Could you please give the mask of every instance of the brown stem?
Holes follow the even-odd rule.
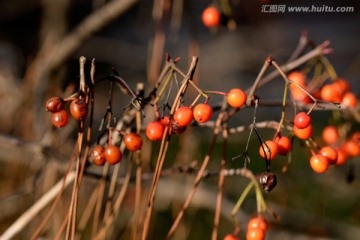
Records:
[[[220,221],[220,217],[222,205],[223,189],[225,177],[224,171],[225,173],[227,154],[226,155],[227,149],[227,139],[228,135],[227,128],[226,124],[223,124],[223,151],[222,156],[223,154],[220,164],[221,164],[221,168],[219,173],[218,188],[218,192],[216,206],[214,219],[214,223],[212,235],[212,240],[216,240],[218,235],[218,229]]]

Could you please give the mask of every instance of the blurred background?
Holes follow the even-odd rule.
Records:
[[[79,79],[79,56],[88,58],[87,69],[92,58],[96,59],[96,78],[101,78],[110,74],[113,66],[133,89],[139,81],[150,88],[159,75],[167,53],[174,57],[180,57],[179,68],[186,72],[192,56],[200,56],[195,79],[201,88],[226,92],[235,86],[246,89],[252,85],[267,56],[271,55],[280,64],[285,63],[297,45],[302,33],[307,32],[309,38],[317,44],[330,40],[333,51],[328,57],[339,75],[349,81],[354,92],[359,97],[360,55],[360,1],[329,1],[223,0],[215,1],[195,0],[146,0],[142,1],[132,0],[113,1],[101,0],[15,0],[0,2],[0,234],[63,176],[76,139],[75,123],[61,130],[52,128],[50,117],[44,109],[44,103],[51,95],[68,96],[76,90]],[[288,159],[281,157],[271,167],[278,177],[278,185],[271,193],[264,195],[268,204],[281,218],[280,222],[268,217],[271,224],[267,239],[360,239],[360,187],[358,158],[353,159],[343,166],[331,169],[325,175],[317,175],[311,171],[307,161],[310,155],[299,142],[295,142],[292,164],[285,174],[280,171]],[[192,184],[193,176],[179,174],[160,182],[149,239],[164,239]],[[217,177],[211,177],[203,181],[174,239],[210,239],[217,192]],[[185,135],[175,139],[165,167],[189,165],[193,160],[202,161],[208,147],[211,131],[206,129],[195,129]],[[239,176],[226,177],[222,215],[219,230],[219,239],[234,230],[230,212],[249,180]],[[110,239],[128,239],[133,197],[130,189],[117,224],[118,229]],[[230,6],[231,14],[223,17],[220,26],[209,29],[201,21],[202,10],[212,4],[223,10]],[[247,134],[236,134],[230,137],[227,168],[242,168],[243,160],[230,161],[232,157],[241,154],[246,142]],[[353,7],[353,12],[338,12],[296,13],[287,11],[289,6],[312,6]],[[283,89],[282,79],[276,79],[257,94],[263,99],[281,100]],[[95,127],[106,110],[108,85],[99,85],[97,102],[99,107],[95,109]],[[255,194],[251,193],[247,199],[239,215],[240,222],[245,223],[256,211]],[[332,113],[324,111],[314,113],[315,136],[319,136]],[[258,112],[258,121],[279,120],[281,108],[261,108]],[[252,112],[243,111],[229,123],[230,127],[251,123]],[[218,171],[222,145],[220,141],[209,167],[210,171]],[[27,239],[41,218],[35,220],[18,235],[16,239]],[[264,171],[263,162],[255,159],[251,162],[250,169],[257,173]],[[128,98],[119,93],[116,104],[120,105],[114,114],[120,114]],[[264,6],[285,6],[285,12],[263,12]],[[45,236],[53,234],[51,228],[62,221],[62,214],[51,221]],[[90,178],[85,181],[84,195],[97,181]],[[249,151],[257,151],[258,144],[255,137]],[[67,208],[65,199],[58,209],[58,213]],[[209,103],[217,104],[222,98],[213,97]],[[263,135],[274,133],[263,129]],[[356,177],[349,183],[349,174]],[[65,198],[70,196],[70,191],[65,193]],[[151,184],[150,180],[143,185]]]

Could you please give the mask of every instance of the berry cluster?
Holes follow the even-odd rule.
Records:
[[[57,97],[52,97],[47,100],[45,106],[47,111],[51,112],[52,114],[52,124],[56,127],[60,128],[66,126],[68,122],[69,118],[69,114],[68,113],[64,108],[66,102],[71,101],[70,106],[70,112],[72,116],[75,120],[84,120],[86,117],[88,113],[88,108],[87,104],[83,99],[73,98],[62,99],[62,98],[55,96]]]
[[[226,141],[229,134],[244,134],[245,130],[249,130],[246,145],[239,155],[231,159],[242,158],[245,167],[238,169],[237,173],[250,180],[232,213],[236,231],[225,236],[226,240],[237,239],[239,225],[234,218],[250,189],[255,188],[257,205],[257,217],[250,220],[246,233],[246,239],[265,239],[269,224],[264,215],[268,210],[263,195],[273,190],[277,183],[277,178],[269,165],[280,156],[291,157],[296,141],[300,141],[302,146],[310,151],[309,166],[314,172],[322,174],[332,165],[342,165],[349,159],[360,155],[360,133],[347,128],[341,129],[342,116],[332,120],[333,124],[325,127],[322,132],[322,139],[318,140],[314,134],[312,115],[318,108],[336,112],[341,107],[346,111],[356,114],[358,106],[356,97],[351,91],[347,81],[338,77],[330,71],[329,63],[315,62],[328,70],[323,73],[312,71],[308,72],[299,70],[293,71],[287,75],[274,59],[268,58],[254,83],[249,89],[233,88],[226,92],[203,90],[193,82],[193,76],[198,60],[195,56],[186,75],[176,65],[179,59],[173,59],[167,55],[164,70],[147,97],[142,89],[132,90],[116,71],[109,76],[93,81],[76,94],[68,98],[52,97],[46,103],[46,109],[53,113],[52,122],[55,127],[64,127],[70,119],[64,105],[71,100],[69,110],[74,119],[84,123],[88,114],[92,120],[95,89],[98,82],[108,80],[110,85],[108,106],[100,124],[101,133],[95,144],[91,145],[90,136],[87,140],[86,150],[80,150],[79,156],[84,152],[84,159],[98,166],[119,164],[124,156],[130,158],[129,164],[137,163],[137,185],[141,180],[141,150],[144,143],[151,145],[152,141],[161,141],[151,187],[149,191],[149,202],[143,225],[149,227],[156,190],[171,139],[183,133],[190,128],[199,126],[211,129],[213,133],[213,144],[220,134],[223,139],[223,158],[219,175],[219,189],[223,188],[224,176],[226,165]],[[257,113],[260,105],[266,106],[267,102],[255,94],[257,90],[265,81],[265,71],[273,65],[284,80],[283,102],[277,105],[281,108],[279,121],[257,122]],[[168,239],[172,236],[199,183],[204,177],[206,168],[215,145],[212,144],[199,169],[195,171],[196,176],[192,190],[168,233]],[[124,109],[120,117],[113,116],[112,107],[113,87],[116,83],[131,96],[131,101]],[[253,111],[253,121],[247,125],[231,127],[229,119],[245,109]],[[248,164],[259,159],[264,163],[265,170],[256,175],[249,169]],[[220,20],[219,16],[205,17],[210,12],[214,12],[213,8],[205,11],[202,17],[207,19],[209,27],[217,25]],[[249,150],[249,144],[254,144],[251,137],[255,133],[257,138],[256,146],[259,150],[253,153]],[[175,81],[178,87],[176,96],[163,94],[171,91],[171,81]],[[222,97],[223,103],[210,105],[210,97],[215,95]],[[273,136],[264,138],[261,128],[268,128],[275,130]],[[188,87],[193,87],[199,95],[191,98],[186,94]],[[84,124],[79,124],[79,143],[84,141]],[[315,49],[320,57],[326,53],[326,44]],[[105,176],[109,168],[105,167],[103,171]],[[85,163],[81,171],[78,176],[84,173]],[[87,131],[91,131],[91,120]],[[310,73],[314,74],[309,83]],[[106,122],[106,129],[101,129]],[[289,159],[286,168],[291,163]],[[218,191],[221,198],[222,191]],[[146,112],[147,118],[143,120]],[[291,97],[287,97],[288,91]],[[147,234],[146,228],[143,234]],[[180,75],[182,80],[178,81]]]

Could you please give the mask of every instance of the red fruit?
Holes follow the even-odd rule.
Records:
[[[211,106],[207,104],[201,103],[194,108],[193,113],[194,119],[198,122],[203,123],[207,122],[211,118],[213,111]]]
[[[340,78],[339,78],[335,80],[332,84],[334,87],[340,94],[342,96],[347,92],[350,90],[350,85],[348,81],[344,79]]]
[[[266,232],[260,228],[251,228],[253,229],[248,229],[246,235],[246,240],[264,240],[266,235]]]
[[[311,117],[307,114],[304,112],[300,112],[295,116],[294,120],[294,124],[297,128],[302,129],[306,128],[307,127],[311,124]]]
[[[85,118],[88,112],[88,107],[84,100],[75,98],[76,99],[73,99],[70,105],[70,111],[73,118],[77,120],[81,120]]]
[[[90,156],[92,161],[95,165],[100,166],[104,165],[104,164],[106,161],[105,154],[105,150],[103,146],[98,145],[93,147]]]
[[[149,140],[154,141],[161,140],[163,136],[165,128],[164,127],[160,122],[156,121],[155,122],[151,122],[147,125],[146,130],[146,136],[147,136]]]
[[[112,165],[116,164],[120,162],[122,158],[122,154],[119,148],[119,147],[112,145],[111,146],[107,146],[105,149],[105,153],[104,153],[106,161],[110,164]]]
[[[304,87],[306,86],[306,76],[303,72],[297,71],[293,71],[287,76],[289,80],[290,80],[298,84],[299,86]],[[293,90],[294,89],[299,89],[298,86],[294,85],[295,84],[290,84],[290,88]]]
[[[227,95],[227,101],[229,105],[235,108],[239,108],[243,106],[246,103],[247,97],[246,93],[242,90],[237,88],[233,88],[235,89],[231,89]]]
[[[261,157],[267,160],[272,160],[277,156],[278,152],[278,146],[274,141],[268,140],[266,141],[265,141],[259,149],[259,153]]]
[[[310,159],[310,165],[313,170],[318,173],[321,174],[323,173],[328,169],[329,163],[328,159],[324,156],[320,154],[314,154]]]
[[[302,104],[307,104],[311,102],[312,100],[307,94],[306,92],[305,92],[301,89],[297,87],[298,88],[293,87],[292,89],[291,87],[291,93],[294,100],[294,101],[304,103]]]
[[[275,139],[275,143],[277,143],[278,147],[278,154],[286,156],[292,149],[292,147],[291,142],[288,137],[284,136],[280,136],[282,137],[278,137]]]
[[[340,91],[332,84],[327,84],[322,87],[320,91],[320,95],[321,99],[325,101],[332,102],[340,103],[342,100],[342,95]]]
[[[227,234],[224,238],[223,240],[239,240],[241,239],[236,236],[232,234]]]
[[[342,148],[346,153],[347,155],[351,157],[355,157],[360,155],[360,145],[359,141],[355,141],[350,139],[350,140],[345,141],[342,146]]]
[[[125,146],[129,151],[133,151],[133,152],[138,150],[141,149],[143,141],[141,136],[139,134],[135,133],[130,133],[125,135],[123,141],[125,145]]]
[[[53,113],[52,118],[52,124],[57,127],[60,128],[66,126],[68,122],[69,118],[68,113],[67,114],[66,110],[63,109],[58,112]]]
[[[337,157],[338,155],[336,165],[343,165],[346,161],[348,157],[346,153],[342,148],[338,148],[337,150],[336,148],[337,153]]]
[[[327,158],[330,165],[331,164],[335,164],[337,162],[338,154],[337,156],[337,151],[333,148],[330,146],[325,146],[320,149],[319,154],[320,154]]]
[[[189,125],[193,119],[193,112],[190,107],[185,106],[183,106],[179,108],[175,111],[173,118],[174,121],[178,126],[183,127]]]
[[[294,135],[298,137],[298,138],[302,140],[306,140],[310,138],[312,136],[313,130],[311,123],[309,126],[303,129],[300,129],[295,126],[293,128]]]
[[[53,113],[58,112],[63,109],[64,105],[64,102],[62,98],[58,97],[50,97],[46,102],[45,106],[47,111],[49,111]]]
[[[328,125],[324,128],[322,132],[322,139],[323,139],[325,143],[330,144],[335,144],[339,139],[339,132],[337,127]]]
[[[217,8],[213,6],[209,6],[203,11],[202,16],[202,21],[205,26],[211,28],[209,27],[214,27],[219,25],[220,24],[221,16]]]
[[[357,97],[352,92],[348,92],[346,93],[345,93],[342,99],[341,104],[350,108],[355,108],[357,105]]]
[[[248,223],[247,229],[248,227],[248,229],[259,228],[263,230],[263,231],[267,231],[268,225],[268,223],[264,217],[256,217],[252,218]]]

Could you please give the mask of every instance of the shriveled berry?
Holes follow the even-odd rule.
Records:
[[[261,187],[264,191],[269,192],[276,186],[277,182],[277,178],[275,174],[271,172],[265,172],[260,175],[259,182]]]
[[[104,147],[100,145],[97,145],[92,148],[90,156],[93,163],[98,166],[102,166],[106,162],[105,153],[105,149]]]
[[[64,102],[62,98],[58,97],[50,97],[46,102],[45,106],[47,111],[49,111],[53,113],[58,112],[63,109],[64,105]]]
[[[75,98],[76,99],[73,99],[70,105],[70,109],[71,115],[72,115],[74,119],[78,120],[82,120],[83,119],[87,116],[88,111],[88,107],[84,100]]]

